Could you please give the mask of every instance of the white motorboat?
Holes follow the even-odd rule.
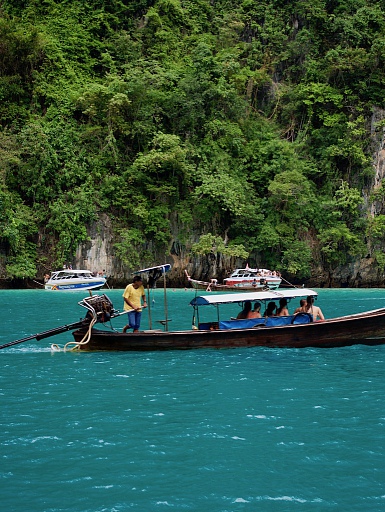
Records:
[[[74,291],[79,290],[100,290],[106,283],[106,278],[99,275],[95,276],[88,270],[79,270],[65,269],[63,270],[51,272],[49,279],[45,283],[45,289],[48,290]]]
[[[191,278],[186,269],[185,272],[188,281],[193,288],[200,290],[206,290],[207,292],[216,291],[228,292],[253,291],[264,291],[270,288],[264,284],[260,284],[255,282],[254,284],[245,283],[241,283],[234,285],[218,284],[217,279],[211,279],[210,282],[206,281],[202,281]]]
[[[264,286],[270,289],[277,289],[280,285],[282,280],[280,275],[275,271],[260,268],[258,269],[252,269],[247,267],[243,269],[235,269],[229,277],[224,279],[223,283],[228,286],[232,286],[241,287],[245,286],[260,287]]]

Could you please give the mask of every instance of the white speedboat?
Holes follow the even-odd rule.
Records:
[[[211,279],[210,282],[197,280],[191,278],[186,269],[185,271],[186,277],[193,288],[200,290],[206,290],[207,292],[216,291],[228,292],[245,291],[265,291],[270,288],[264,284],[260,284],[255,282],[254,284],[245,283],[241,283],[234,285],[218,284],[217,279]]]
[[[252,269],[247,267],[243,269],[235,269],[229,277],[223,280],[223,283],[228,286],[234,286],[238,287],[249,286],[258,287],[265,286],[271,289],[277,289],[281,283],[282,280],[278,272],[265,269]]]
[[[45,289],[57,291],[58,290],[64,291],[85,290],[97,290],[102,288],[106,284],[106,279],[102,276],[95,276],[88,270],[75,270],[65,269],[63,270],[51,272],[49,279],[45,283]]]

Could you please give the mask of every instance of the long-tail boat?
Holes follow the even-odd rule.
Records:
[[[287,290],[262,292],[258,294],[252,293],[209,295],[195,297],[190,303],[193,308],[193,319],[196,323],[191,330],[177,331],[146,330],[138,333],[124,333],[103,329],[87,329],[83,327],[74,331],[73,336],[80,350],[119,351],[138,351],[177,350],[212,348],[234,348],[259,346],[277,348],[297,348],[312,347],[325,348],[346,346],[358,344],[371,345],[385,344],[385,308],[321,321],[314,321],[311,315],[304,313],[282,317],[272,317],[241,320],[221,320],[220,307],[226,304],[233,303],[278,301],[281,297],[289,300],[300,297],[317,297],[317,293],[310,289],[289,289]],[[213,312],[213,320],[209,322],[199,322],[199,310],[209,306]]]

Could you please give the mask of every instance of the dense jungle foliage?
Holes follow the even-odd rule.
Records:
[[[373,111],[385,108],[385,8],[382,0],[56,0],[2,0],[0,24],[0,152],[1,270],[3,277],[34,277],[38,269],[70,261],[78,244],[87,240],[87,225],[104,213],[111,217],[116,238],[115,252],[128,266],[151,260],[151,251],[157,248],[167,253],[176,242],[199,254],[213,250],[236,256],[258,255],[259,263],[306,277],[315,262],[330,269],[354,256],[374,255],[380,267],[385,265],[383,254],[385,213],[382,209],[384,190],[381,184],[365,198],[374,180],[373,134],[382,133],[384,122],[371,123]]]

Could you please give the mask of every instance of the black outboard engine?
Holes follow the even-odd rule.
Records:
[[[94,318],[98,322],[104,323],[108,321],[113,317],[117,315],[117,312],[114,308],[111,300],[104,293],[102,296],[98,295],[87,297],[78,303],[80,306],[84,307],[88,310],[86,318],[90,320]]]

